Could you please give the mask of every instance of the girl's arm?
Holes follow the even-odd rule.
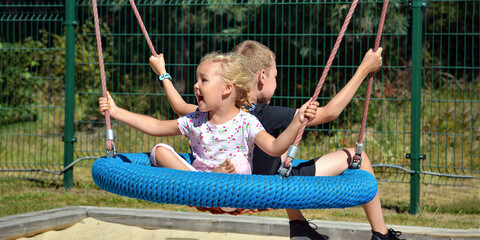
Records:
[[[316,125],[335,120],[343,111],[347,105],[351,100],[361,84],[366,77],[370,73],[378,70],[382,65],[382,59],[381,54],[384,48],[378,48],[377,52],[373,52],[371,48],[365,55],[360,65],[354,75],[351,79],[345,86],[328,104],[323,107],[318,108],[315,118],[307,124],[310,126]]]
[[[109,110],[111,117],[132,127],[144,133],[154,136],[172,136],[181,134],[177,124],[177,120],[159,120],[152,117],[134,113],[126,110],[117,106],[111,95],[107,91],[107,98],[103,97],[99,98],[99,109],[101,114],[105,117],[105,111]]]
[[[264,131],[259,132],[255,138],[255,142],[257,146],[261,148],[264,152],[271,156],[280,156],[287,151],[290,145],[292,145],[304,119],[308,118],[310,122],[316,115],[316,113],[319,103],[315,101],[309,101],[301,107],[293,120],[290,124],[276,139],[268,133]]]
[[[179,116],[183,116],[187,114],[195,111],[198,107],[197,105],[191,104],[186,103],[176,89],[174,85],[170,79],[163,79],[163,85],[167,98],[174,112],[178,114]],[[157,75],[161,75],[167,72],[165,67],[165,63],[163,54],[159,54],[158,57],[151,56],[149,60],[152,69]]]

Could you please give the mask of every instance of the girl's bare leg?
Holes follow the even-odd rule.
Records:
[[[155,149],[155,156],[156,166],[174,169],[191,171],[191,169],[186,166],[172,151],[166,148],[160,146]]]
[[[161,146],[158,146],[155,150],[155,156],[156,166],[174,169],[192,171],[192,169],[186,166],[185,163],[180,160],[176,154],[171,151],[171,150]],[[212,171],[212,172],[223,173],[235,173],[235,168],[232,162],[228,158],[226,161]]]

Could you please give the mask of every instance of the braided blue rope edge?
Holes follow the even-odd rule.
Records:
[[[92,167],[92,176],[95,182],[101,189],[119,195],[160,203],[187,205],[203,207],[230,207],[248,209],[265,209],[269,208],[280,209],[288,208],[295,209],[346,208],[366,204],[377,194],[377,182],[374,176],[364,170],[347,170],[339,176],[327,177],[293,176],[285,179],[277,175],[250,175],[230,174],[184,171],[150,166],[149,154],[143,153],[118,154],[116,158],[103,157],[96,160]]]

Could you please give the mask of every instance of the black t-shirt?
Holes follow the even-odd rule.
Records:
[[[255,108],[252,114],[257,117],[264,127],[267,132],[276,138],[277,138],[281,131],[286,129],[293,119],[295,115],[297,109],[275,106],[270,106],[264,103],[255,106]],[[269,155],[262,151],[259,147],[255,147],[253,155],[253,167],[252,174],[271,175],[275,175],[281,163],[281,157],[273,157]]]

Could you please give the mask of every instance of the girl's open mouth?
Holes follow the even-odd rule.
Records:
[[[204,101],[202,100],[204,99],[203,96],[197,94],[196,97],[198,102]]]

